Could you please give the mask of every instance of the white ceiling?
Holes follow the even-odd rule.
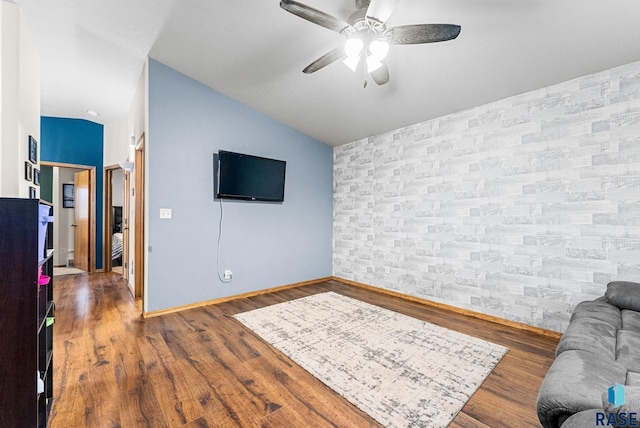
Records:
[[[276,0],[14,0],[22,8],[42,61],[42,115],[88,119],[105,124],[126,117],[146,55],[325,143],[334,146],[624,64],[640,60],[640,0],[401,0],[386,26],[425,23],[448,23],[462,25],[461,35],[453,41],[422,45],[392,46],[387,60],[391,78],[385,87],[371,82],[365,90],[362,75],[353,73],[339,61],[309,76],[302,73],[303,68],[344,41],[343,37],[282,10]],[[345,20],[355,9],[355,0],[300,0],[306,4]],[[101,113],[97,119],[85,114],[88,109]]]

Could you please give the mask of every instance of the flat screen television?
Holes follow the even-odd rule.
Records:
[[[254,201],[282,202],[284,198],[286,162],[279,160],[220,150],[217,156],[215,178],[215,197],[222,199],[236,199]]]

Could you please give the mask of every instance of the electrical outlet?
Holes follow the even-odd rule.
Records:
[[[225,270],[224,273],[224,279],[227,280],[231,280],[233,276],[233,272],[230,270]]]

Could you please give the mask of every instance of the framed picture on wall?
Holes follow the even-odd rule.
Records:
[[[33,173],[33,183],[38,186],[40,186],[40,170],[34,168]]]
[[[36,191],[35,187],[31,186],[29,188],[29,198],[34,199],[36,199]]]
[[[31,136],[29,136],[29,161],[34,164],[38,163],[37,162],[37,141]]]
[[[63,208],[74,208],[74,184],[66,183],[65,182],[62,186],[63,204]]]
[[[30,162],[26,161],[25,164],[25,180],[30,181],[32,180],[32,166]]]

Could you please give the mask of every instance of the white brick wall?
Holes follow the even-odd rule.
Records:
[[[552,330],[563,331],[575,304],[603,295],[608,280],[640,280],[640,62],[563,83],[334,148],[334,275],[368,284]]]

